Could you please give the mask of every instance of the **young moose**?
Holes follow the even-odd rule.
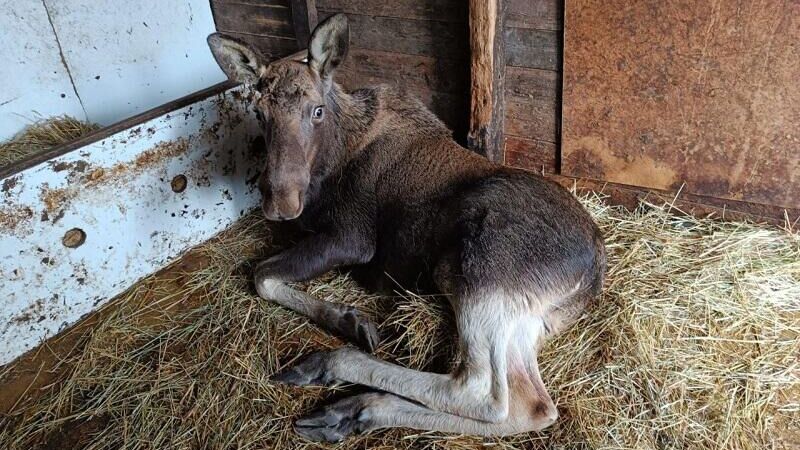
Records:
[[[266,166],[260,180],[263,213],[271,220],[293,220],[312,233],[297,245],[257,265],[254,282],[260,296],[306,316],[318,324],[372,352],[378,342],[377,328],[353,308],[318,300],[285,284],[314,278],[337,267],[350,266],[365,279],[378,280],[386,272],[406,287],[419,288],[429,285],[449,299],[458,328],[459,367],[451,374],[427,373],[399,367],[351,347],[315,354],[274,378],[278,381],[302,386],[346,382],[369,386],[376,391],[346,398],[296,422],[296,432],[311,440],[338,441],[352,433],[391,427],[498,436],[543,429],[554,422],[558,413],[540,378],[536,354],[544,339],[556,334],[576,320],[588,302],[600,292],[605,268],[605,250],[599,231],[581,205],[563,188],[536,175],[499,166],[459,146],[444,125],[415,98],[386,85],[346,93],[331,79],[348,52],[349,30],[346,18],[338,14],[321,23],[312,33],[307,56],[285,58],[266,66],[251,47],[217,33],[207,39],[216,59],[229,78],[256,86],[255,105],[268,145]]]

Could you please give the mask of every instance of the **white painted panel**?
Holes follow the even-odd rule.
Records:
[[[0,0],[0,85],[0,141],[10,138],[33,120],[44,117],[67,114],[104,125],[108,125],[223,81],[225,77],[213,59],[205,40],[215,30],[209,0]]]
[[[259,171],[257,157],[251,154],[248,143],[258,134],[257,124],[231,92],[196,103],[51,160],[0,181],[0,364],[8,362],[104,303],[139,279],[163,267],[186,249],[209,239],[258,203],[258,194],[252,182]],[[84,244],[73,250],[61,244],[64,233],[74,227],[84,230],[87,236]],[[169,182],[180,173],[188,177],[188,187],[181,193],[174,193]]]
[[[49,9],[76,86],[90,120],[104,125],[112,123],[205,88],[226,79],[214,60],[206,43],[206,36],[215,31],[209,0],[45,0]]]
[[[12,136],[33,120],[54,115],[68,114],[77,118],[86,119],[70,82],[68,75],[60,57],[54,34],[41,1],[0,0],[0,103],[0,141]]]

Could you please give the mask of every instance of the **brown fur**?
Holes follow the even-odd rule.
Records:
[[[311,439],[337,440],[354,431],[395,426],[495,435],[540,429],[555,421],[556,411],[538,373],[536,354],[542,340],[574,322],[602,286],[606,252],[598,229],[574,197],[558,185],[533,174],[496,165],[456,144],[447,128],[415,98],[396,88],[380,86],[345,93],[331,78],[347,51],[347,22],[340,14],[321,24],[312,34],[308,64],[293,57],[262,67],[255,52],[240,43],[215,35],[208,39],[217,58],[229,74],[256,85],[256,103],[269,147],[261,183],[264,213],[271,219],[293,220],[310,234],[294,247],[259,264],[255,282],[261,296],[278,302],[371,350],[377,342],[377,329],[355,311],[315,300],[282,284],[310,279],[336,267],[351,266],[360,279],[379,289],[387,274],[407,288],[448,294],[458,326],[463,365],[450,375],[425,373],[397,367],[350,349],[315,355],[277,378],[281,381],[304,385],[341,381],[365,384],[389,393],[348,399],[298,422],[298,431]]]

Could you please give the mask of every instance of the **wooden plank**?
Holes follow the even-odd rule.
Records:
[[[512,66],[561,71],[561,33],[556,31],[539,30],[510,27],[505,27],[506,63]]]
[[[505,130],[506,134],[555,143],[559,141],[559,104],[557,100],[552,98],[536,97],[520,101],[516,98],[510,96],[506,101]]]
[[[290,9],[285,6],[265,4],[232,3],[221,0],[212,0],[211,5],[217,30],[223,32],[286,37],[293,38],[294,34]]]
[[[233,37],[241,40],[257,49],[264,57],[266,61],[272,61],[292,54],[297,51],[297,42],[294,37],[278,37],[262,36],[229,32],[225,32]]]
[[[684,185],[687,193],[800,209],[800,88],[800,3],[768,0],[758,5],[742,0],[715,3],[691,2],[581,0],[567,3],[564,91],[563,168],[570,175],[674,191]]]
[[[505,78],[505,41],[503,36],[505,12],[505,0],[470,0],[469,7],[470,47],[471,55],[471,94],[469,132],[467,138],[468,147],[494,161],[503,161],[505,102],[504,82]]]
[[[794,224],[795,229],[800,220],[800,209],[786,209],[773,206],[693,195],[683,191],[676,197],[674,192],[631,186],[608,182],[558,175],[547,174],[547,178],[554,180],[566,188],[571,189],[576,186],[579,193],[590,191],[603,193],[609,196],[607,201],[611,204],[624,206],[629,209],[635,209],[641,200],[659,204],[668,203],[673,204],[676,210],[696,217],[703,217],[712,216],[721,220],[748,221],[784,226],[788,224]]]
[[[345,89],[350,90],[384,84],[395,86],[404,90],[416,97],[442,120],[449,128],[453,130],[456,136],[466,136],[468,119],[468,101],[466,96],[459,93],[441,92],[430,89],[426,84],[419,82],[409,82],[407,78],[400,75],[382,71],[370,74],[365,74],[354,69],[352,65],[345,64],[335,75],[335,81],[341,84]]]
[[[0,179],[4,179],[39,164],[66,154],[80,148],[98,142],[111,136],[169,113],[200,101],[209,97],[223,93],[237,84],[228,80],[210,87],[175,100],[116,123],[102,128],[73,141],[65,143],[47,150],[30,155],[0,168]]]
[[[298,48],[303,49],[307,48],[311,34],[318,22],[316,5],[314,0],[291,0],[290,6],[294,33],[296,39],[298,43]]]
[[[560,88],[561,77],[560,72],[549,70],[536,69],[508,66],[506,69],[506,94],[516,98],[520,101],[527,99],[544,98],[555,99],[559,99],[561,95],[561,86]]]
[[[7,274],[0,283],[0,366],[9,361],[108,301],[138,280],[169,264],[185,250],[213,237],[259,204],[259,194],[247,180],[257,177],[263,163],[258,153],[252,152],[248,143],[261,136],[261,130],[248,104],[242,101],[242,87],[223,92],[204,91],[205,98],[174,110],[176,103],[152,111],[161,114],[149,120],[123,124],[129,126],[110,135],[107,127],[104,138],[79,147],[72,144],[73,150],[0,180],[0,250],[0,273]],[[63,242],[69,234],[81,235],[79,242]],[[47,258],[47,269],[42,269],[42,258]],[[170,182],[183,179],[183,187]]]
[[[461,23],[465,25],[468,21],[468,9],[461,0],[429,0],[425,1],[415,0],[398,0],[386,1],[364,0],[317,0],[317,7],[326,11],[373,16]]]
[[[348,54],[347,60],[340,70],[344,72],[351,72],[366,84],[386,83],[395,84],[409,89],[434,91],[464,95],[469,88],[469,67],[467,61],[438,58],[354,48]]]
[[[433,57],[465,60],[469,60],[468,29],[463,24],[454,23],[368,16],[355,14],[348,14],[348,19],[351,31],[351,46],[358,48]],[[318,7],[318,12],[320,20],[336,13],[336,11],[326,10]]]
[[[557,173],[557,158],[558,148],[557,144],[551,142],[547,142],[531,139],[526,139],[513,136],[507,136],[505,143],[505,165],[529,170],[541,173]]]
[[[509,0],[506,22],[506,27],[525,28],[544,30],[559,31],[563,29],[563,0]]]
[[[289,6],[289,0],[213,0],[219,4],[241,4],[263,6],[280,6],[288,8]]]

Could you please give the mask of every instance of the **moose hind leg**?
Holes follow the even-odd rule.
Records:
[[[509,410],[506,350],[512,328],[502,313],[503,306],[485,302],[477,305],[469,303],[460,309],[456,317],[459,329],[462,363],[459,370],[451,374],[439,374],[412,370],[376,358],[351,348],[343,348],[330,352],[316,353],[287,370],[275,376],[273,380],[298,385],[311,385],[336,381],[365,385],[418,402],[433,410],[493,423],[505,421]]]
[[[433,410],[420,404],[389,393],[369,393],[352,396],[323,407],[296,421],[295,426],[296,432],[305,438],[314,441],[338,442],[353,434],[364,433],[379,429],[399,427],[427,431],[498,437],[541,430],[554,422],[556,417],[553,409],[546,416],[537,409],[531,409],[531,405],[536,405],[538,400],[535,394],[522,383],[510,379],[510,406],[508,414],[502,421],[493,423]]]
[[[255,280],[256,290],[261,298],[272,301],[300,314],[305,316],[320,327],[357,345],[368,352],[373,352],[377,347],[380,341],[379,334],[376,326],[357,309],[351,306],[333,303],[317,299],[303,292],[290,287],[280,280],[261,275],[257,272]]]

